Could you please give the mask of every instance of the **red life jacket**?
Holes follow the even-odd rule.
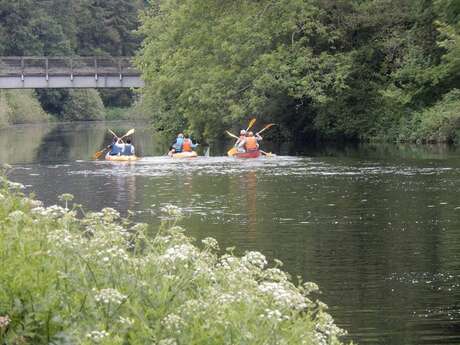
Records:
[[[182,146],[182,151],[185,152],[191,152],[192,150],[192,143],[190,139],[184,139]]]
[[[253,151],[258,149],[257,140],[255,137],[247,137],[246,140],[245,147],[247,151]]]

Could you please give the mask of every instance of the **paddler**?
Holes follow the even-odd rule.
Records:
[[[239,145],[243,146],[246,152],[256,151],[260,148],[259,147],[258,141],[262,141],[262,137],[257,133],[255,137],[254,134],[251,130],[250,132],[248,132],[247,136],[244,141]]]
[[[113,156],[120,155],[123,153],[125,144],[124,144],[122,140],[114,137],[110,146],[109,144],[110,152],[109,150],[109,155]]]
[[[247,132],[245,131],[247,130],[242,129],[240,132],[239,138],[236,142],[234,146],[235,147],[237,148],[239,153],[244,153],[245,151],[244,144],[241,144],[245,141]]]
[[[126,144],[125,142],[123,150],[122,155],[128,156],[132,156],[135,155],[135,149],[130,138],[126,139]]]
[[[182,152],[182,150],[184,139],[184,135],[181,133],[179,133],[174,143],[171,145],[169,154],[178,153]]]
[[[188,134],[185,134],[184,137],[182,145],[182,152],[192,152],[194,148],[195,148],[199,145],[198,143],[194,144],[193,143]]]

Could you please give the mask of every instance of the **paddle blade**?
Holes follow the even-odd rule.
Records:
[[[110,129],[107,130],[114,136],[114,137],[118,139],[118,136]]]
[[[102,155],[104,151],[103,149],[102,151],[98,151],[93,155],[93,159],[95,160],[99,159]]]
[[[228,156],[232,157],[233,156],[237,154],[238,152],[237,148],[233,148],[231,149],[227,152]]]
[[[255,123],[256,122],[256,118],[252,118],[254,119],[251,119],[246,130],[247,132],[251,127],[252,129],[252,127]]]
[[[261,129],[263,130],[261,130],[256,134],[259,134],[263,132],[273,126],[277,124],[274,123],[270,123],[268,124]]]
[[[125,134],[120,138],[123,138],[129,136],[133,134],[134,134],[135,130],[133,127],[132,129],[131,129]]]
[[[239,139],[239,137],[233,134],[227,130],[226,133],[230,136],[236,139]]]

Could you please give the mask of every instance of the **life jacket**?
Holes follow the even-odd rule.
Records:
[[[176,152],[182,152],[182,148],[184,139],[179,137],[175,140],[177,141],[173,144],[173,148],[174,148]]]
[[[129,156],[133,154],[132,152],[133,150],[133,146],[130,144],[125,144],[124,147],[122,154],[123,155]]]
[[[121,154],[123,150],[121,146],[119,144],[113,143],[111,146],[111,150],[109,154],[112,155],[116,155]]]
[[[186,140],[185,138],[182,144],[182,151],[185,152],[191,152],[192,150],[192,141],[190,139],[186,138]]]
[[[258,149],[257,141],[256,137],[248,137],[246,138],[245,147],[247,151],[253,151]]]

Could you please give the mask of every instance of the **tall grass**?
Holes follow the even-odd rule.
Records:
[[[2,265],[0,272],[0,344],[156,344],[160,345],[187,344],[340,344],[339,336],[344,333],[336,327],[324,304],[314,298],[316,287],[314,283],[293,284],[286,273],[279,269],[280,261],[268,269],[266,257],[257,252],[249,252],[239,258],[230,251],[220,251],[215,240],[209,237],[198,243],[186,235],[184,230],[175,224],[181,211],[173,207],[164,207],[163,225],[154,233],[146,224],[134,224],[127,219],[122,219],[116,210],[106,208],[99,212],[83,212],[77,204],[70,209],[54,205],[46,208],[39,202],[20,193],[16,186],[5,180],[0,196],[0,258]],[[60,201],[70,205],[72,195],[61,195]]]

